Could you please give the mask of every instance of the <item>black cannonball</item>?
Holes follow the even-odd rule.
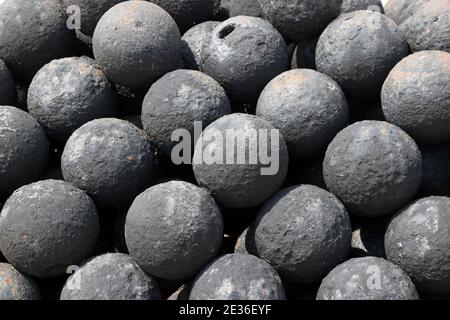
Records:
[[[433,147],[423,147],[421,150],[423,158],[423,162],[424,172],[422,182],[419,193],[422,197],[431,196],[445,196],[450,197],[450,145],[445,146]]]
[[[99,222],[96,208],[93,201],[82,191],[67,182],[54,180],[46,180],[35,183],[17,189],[6,202],[1,212],[0,219],[0,249],[5,257],[14,267],[27,274],[43,278],[59,276],[65,274],[69,266],[78,264],[88,257],[96,245],[99,229]]]
[[[255,239],[258,255],[263,259],[270,262],[283,277],[294,283],[313,283],[320,280],[333,268],[346,259],[350,251],[352,233],[350,221],[347,211],[339,200],[329,192],[311,185],[302,185],[288,188],[281,191],[264,205],[255,223]]]
[[[419,298],[416,288],[407,274],[398,266],[380,258],[372,257],[367,257],[363,258],[354,258],[340,265],[331,271],[323,281],[317,294],[317,300],[418,300]]]
[[[261,7],[258,0],[221,0],[221,9],[225,17],[228,18],[236,16],[247,16],[262,17],[262,12]]]
[[[0,300],[41,300],[41,294],[38,286],[36,282],[30,277],[25,275],[16,269],[12,265],[5,263],[0,263]]]
[[[450,198],[446,197],[431,197],[418,200],[400,211],[391,221],[385,237],[385,241],[386,253],[388,260],[398,265],[409,274],[415,283],[419,291],[427,294],[438,295],[446,295],[450,294],[450,241]]]
[[[156,145],[166,156],[170,157],[173,149],[179,142],[174,140],[172,136],[176,130],[184,129],[188,131],[193,138],[194,136],[194,122],[201,122],[201,129],[206,127],[214,121],[232,112],[229,100],[224,89],[213,78],[198,71],[186,70],[177,70],[167,74],[151,86],[144,100],[142,110],[142,121],[146,132],[151,138]],[[191,153],[188,156],[189,161],[193,158]],[[190,145],[194,146],[194,140]]]
[[[328,24],[339,15],[341,10],[342,0],[280,0],[276,1],[270,0],[259,0],[263,14],[281,33],[289,42],[298,42],[302,40],[311,39],[319,36]]]
[[[287,174],[289,158],[286,144],[282,135],[268,122],[261,118],[251,115],[235,113],[218,119],[205,129],[195,147],[193,167],[194,173],[199,185],[209,190],[218,203],[222,206],[232,208],[239,208],[254,207],[262,204],[281,188]],[[261,158],[261,154],[272,155],[268,162]]]
[[[208,45],[208,44],[211,39],[211,35],[213,31],[220,23],[215,21],[208,21],[197,25],[188,30],[182,37],[181,50],[181,55],[184,68],[194,70],[202,70],[202,66],[204,57],[204,52]]]
[[[26,80],[31,80],[37,71],[44,65],[54,59],[70,56],[73,52],[75,45],[75,35],[74,31],[69,29],[66,24],[66,14],[64,8],[59,0],[42,0],[38,1],[32,0],[4,0],[0,5],[0,57],[8,66],[15,77]]]
[[[317,70],[330,76],[341,86],[348,98],[366,101],[378,100],[382,86],[391,69],[402,59],[409,54],[409,47],[400,29],[393,20],[384,15],[377,12],[364,10],[343,14],[330,24],[320,37],[316,50],[316,60]]]
[[[223,237],[223,221],[220,211],[213,198],[203,189],[189,183],[178,181],[173,181],[156,185],[148,189],[137,197],[131,206],[126,217],[125,230],[126,244],[131,255],[145,272],[163,279],[172,280],[179,280],[192,277],[212,259],[216,256],[221,245]]]
[[[155,174],[155,152],[147,135],[141,130],[127,121],[109,118],[91,121],[76,130],[69,139],[64,149],[61,160],[61,166],[64,178],[86,192],[102,207],[111,207],[129,204],[139,193],[149,186]]]
[[[8,196],[16,189],[39,178],[45,171],[47,167],[49,156],[49,143],[44,131],[37,121],[27,113],[17,108],[8,106],[0,106],[0,199]]]
[[[176,23],[168,13],[158,6],[146,1],[127,1],[118,4],[106,12],[97,24],[92,40],[95,59],[110,80],[125,87],[136,90],[148,87],[164,74],[177,68],[181,61],[181,37]]]
[[[391,72],[383,85],[382,100],[383,111],[387,121],[396,125],[403,129],[415,139],[419,144],[430,145],[437,145],[450,143],[450,85],[450,53],[439,51],[423,51],[409,56],[401,61]]]
[[[339,197],[349,211],[363,217],[377,217],[394,213],[413,199],[420,186],[423,173],[421,153],[414,140],[399,128],[386,122],[374,121],[362,121],[348,127],[339,133],[329,146],[324,161],[324,176],[328,189]]]
[[[291,64],[291,69],[303,68],[316,70],[316,64],[315,60],[316,48],[319,38],[314,38],[316,39],[304,40],[297,44],[294,51]]]
[[[336,134],[347,126],[349,119],[349,111],[346,97],[337,83],[327,76],[316,71],[307,69],[296,69],[284,73],[272,80],[264,89],[258,101],[256,114],[273,124],[275,128],[279,129],[286,141],[290,156],[297,159],[314,158],[323,153]]]
[[[404,21],[415,14],[420,7],[431,0],[388,0],[384,6],[385,14],[395,21],[399,25]]]
[[[0,105],[16,105],[16,85],[8,68],[1,58],[0,61]]]
[[[31,115],[35,117],[45,129],[49,137],[61,143],[65,142],[75,130],[91,120],[116,116],[118,107],[118,98],[113,86],[92,59],[85,57],[73,57],[58,60],[54,60],[38,71],[28,90],[28,109]]]
[[[223,85],[233,103],[252,103],[257,101],[259,95],[269,81],[288,69],[289,58],[286,44],[279,32],[268,22],[260,18],[244,16],[237,16],[229,19],[218,25],[211,34],[211,38],[204,52],[203,71],[210,75]]]
[[[223,256],[215,260],[199,273],[192,286],[190,294],[190,300],[283,300],[286,298],[284,288],[281,279],[275,270],[266,262],[252,255],[235,253]]]
[[[94,258],[88,261],[77,270],[68,279],[62,290],[60,300],[157,300],[161,299],[161,294],[155,278],[144,273],[133,259],[129,255],[118,253],[108,253]]]
[[[382,13],[384,13],[383,5],[381,0],[344,0],[342,5],[341,12],[342,13],[346,13],[361,10],[370,10]]]

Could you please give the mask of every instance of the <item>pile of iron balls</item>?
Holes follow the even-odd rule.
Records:
[[[290,1],[178,0],[123,1],[119,0],[3,0],[0,9],[0,300],[60,299],[65,300],[273,300],[296,299],[339,300],[409,300],[450,297],[450,0],[294,0]]]

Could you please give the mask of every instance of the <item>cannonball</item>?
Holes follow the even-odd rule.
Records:
[[[259,0],[264,16],[273,24],[288,41],[293,42],[297,42],[319,36],[328,24],[340,14],[342,1],[318,0],[284,0],[280,1],[266,0]]]
[[[336,134],[347,126],[349,119],[349,111],[346,97],[336,82],[329,77],[316,71],[307,69],[296,69],[284,73],[272,80],[264,89],[258,101],[256,114],[270,122],[276,128],[280,130],[286,141],[291,158],[301,159],[308,158],[314,158],[323,153]]]
[[[342,5],[341,12],[342,13],[346,13],[361,10],[370,10],[382,13],[384,13],[383,5],[381,0],[344,0]]]
[[[12,265],[5,263],[0,263],[0,300],[41,300],[41,294],[38,286],[32,278],[25,275],[16,269]]]
[[[317,294],[317,300],[418,300],[419,298],[416,288],[410,278],[400,267],[381,258],[371,257],[366,257],[362,258],[354,258],[338,266],[329,273],[322,283]]]
[[[223,256],[215,260],[199,273],[192,286],[190,294],[190,300],[283,300],[286,298],[284,288],[281,279],[275,270],[266,262],[252,255],[235,253]]]
[[[172,280],[179,280],[192,277],[211,260],[215,257],[221,245],[223,237],[223,221],[220,211],[213,198],[203,189],[189,183],[178,181],[173,181],[156,185],[148,189],[137,197],[131,206],[126,217],[125,230],[126,244],[131,255],[145,272],[163,279]]]
[[[137,264],[129,255],[118,253],[110,253],[98,256],[88,261],[77,270],[68,279],[62,290],[60,298],[62,300],[157,300],[161,299],[160,291],[156,280],[142,271]]]
[[[74,31],[69,29],[66,24],[66,14],[64,8],[59,0],[43,0],[39,1],[31,0],[4,0],[0,5],[0,57],[7,64],[14,76],[29,81],[42,66],[54,59],[70,56],[73,52],[75,44],[75,36]]]
[[[255,238],[256,248],[259,256],[270,263],[279,272],[281,276],[294,283],[313,283],[320,280],[332,269],[347,258],[350,251],[352,233],[350,221],[347,211],[339,200],[332,194],[315,186],[307,185],[289,187],[279,192],[263,206],[255,222]]]
[[[260,206],[281,188],[287,174],[289,158],[285,141],[282,135],[268,122],[261,118],[251,115],[235,113],[218,119],[205,129],[195,147],[193,166],[194,174],[199,185],[209,190],[218,203],[222,206],[232,208],[241,208]],[[263,159],[270,155],[270,159]]]
[[[450,54],[442,51],[424,51],[409,56],[401,61],[391,72],[383,85],[382,100],[383,111],[387,121],[396,125],[403,129],[415,139],[419,144],[430,145],[446,144],[450,142],[450,86]]]
[[[145,97],[142,108],[142,121],[146,132],[151,138],[156,145],[166,156],[170,157],[173,149],[180,142],[172,141],[172,135],[176,130],[183,129],[187,130],[193,138],[194,134],[194,122],[201,122],[202,128],[206,127],[214,121],[226,115],[231,113],[231,107],[225,91],[214,79],[198,71],[184,70],[178,70],[167,74],[155,83],[152,86]],[[192,158],[192,154],[189,154],[189,162]]]
[[[343,14],[330,24],[320,37],[316,50],[316,60],[317,70],[330,76],[341,86],[348,98],[366,101],[371,101],[379,99],[382,86],[391,69],[401,60],[409,54],[409,47],[400,29],[393,20],[380,13],[366,10]]]
[[[410,275],[420,292],[435,295],[446,295],[450,294],[450,252],[448,249],[450,246],[450,235],[448,231],[450,227],[450,198],[446,197],[430,197],[418,200],[400,211],[391,221],[385,237],[385,241],[386,253],[388,260],[398,265]]]
[[[99,231],[99,222],[96,208],[93,201],[82,191],[67,182],[54,180],[45,180],[24,186],[15,191],[5,204],[0,215],[0,249],[5,257],[14,267],[27,274],[43,278],[54,277],[65,274],[68,267],[78,264],[88,257],[95,247]]]
[[[404,21],[415,14],[420,7],[431,0],[388,0],[384,6],[385,14],[392,19],[399,25]]]
[[[95,119],[116,116],[118,107],[118,98],[113,86],[92,59],[85,57],[72,57],[58,60],[54,60],[38,71],[31,84],[28,91],[28,109],[31,115],[37,119],[44,128],[51,139],[63,143],[68,139],[73,132],[84,124]]]
[[[237,16],[224,21],[213,30],[209,44],[204,50],[203,71],[213,77],[226,89],[232,102],[243,104],[256,102],[259,95],[269,81],[288,69],[289,58],[286,44],[279,32],[267,21],[257,17]]]
[[[46,170],[49,157],[49,143],[44,131],[37,121],[27,113],[17,108],[8,106],[0,106],[0,192],[0,198],[7,197],[16,189],[39,178]]]
[[[291,64],[291,69],[296,69],[300,68],[311,69],[316,70],[316,65],[315,58],[316,48],[319,38],[314,38],[316,39],[304,40],[297,44],[294,51]]]
[[[80,24],[79,29],[83,33],[88,36],[92,36],[93,33],[98,22],[104,13],[117,4],[125,0],[94,0],[96,1],[88,0],[62,0],[67,13],[68,17],[75,22],[79,19]]]
[[[399,128],[386,122],[374,121],[361,121],[348,127],[339,133],[329,146],[325,158],[323,168],[325,181],[329,190],[339,198],[350,212],[363,217],[375,217],[392,214],[411,201],[420,187],[423,173],[421,152],[412,138]]]
[[[125,87],[136,90],[149,87],[155,81],[166,73],[176,69],[180,65],[181,55],[180,51],[181,45],[181,37],[176,23],[168,13],[158,6],[146,1],[126,1],[118,4],[107,11],[99,21],[93,35],[93,48],[95,59],[110,80]]]
[[[155,152],[147,135],[141,130],[127,121],[109,118],[91,121],[76,130],[68,140],[63,152],[61,160],[61,167],[65,180],[84,190],[102,207],[111,207],[127,205],[141,192],[150,185],[155,173]]]
[[[236,16],[247,16],[262,17],[262,12],[261,7],[258,0],[248,0],[244,1],[240,0],[221,0],[221,8],[224,13],[225,17],[228,18]]]
[[[450,145],[445,146],[433,147],[425,147],[421,149],[423,160],[424,173],[419,193],[422,197],[431,196],[445,196],[450,197]]]
[[[148,0],[151,2],[156,4],[166,10],[173,18],[176,22],[182,34],[195,25],[213,19],[216,13],[219,9],[216,4],[216,0]]]
[[[15,105],[16,101],[16,85],[8,68],[1,58],[0,61],[0,105]]]

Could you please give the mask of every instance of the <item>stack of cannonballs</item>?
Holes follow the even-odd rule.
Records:
[[[185,299],[233,299],[406,300],[450,297],[450,0],[245,0],[161,0],[139,1],[103,0],[2,0],[0,10],[0,299],[124,300]]]

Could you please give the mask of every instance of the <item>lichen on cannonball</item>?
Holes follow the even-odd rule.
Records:
[[[267,261],[279,272],[281,276],[294,283],[313,283],[322,279],[329,271],[347,258],[350,251],[352,233],[350,219],[344,206],[334,195],[317,187],[309,185],[301,185],[288,188],[279,192],[263,206],[256,220],[254,234],[258,256]]]
[[[3,0],[0,6],[0,56],[10,69],[14,76],[24,80],[29,81],[42,66],[54,59],[70,56],[73,52],[75,45],[75,35],[74,31],[67,28],[65,10],[59,0],[42,0],[38,1],[32,0]]]
[[[17,99],[16,94],[16,85],[14,81],[11,73],[5,63],[0,58],[0,105],[15,105]]]
[[[415,14],[420,7],[431,0],[388,0],[384,6],[385,14],[392,19],[399,25],[404,21]]]
[[[136,198],[128,211],[125,224],[125,236],[128,249],[131,255],[145,272],[159,278],[170,280],[180,280],[195,276],[201,269],[215,257],[222,243],[224,226],[220,210],[214,200],[207,191],[189,183],[180,181],[172,181],[156,185],[146,190]]]
[[[118,253],[108,253],[92,258],[85,263],[68,278],[62,290],[60,300],[158,300],[161,298],[159,287],[155,278],[145,273],[129,255]]]
[[[49,156],[49,143],[43,129],[35,119],[27,113],[17,108],[8,106],[0,106],[0,144],[1,148],[0,157],[0,199],[7,197],[16,189],[26,184],[36,180],[44,173],[47,167]]]
[[[243,104],[256,102],[259,95],[267,83],[275,77],[288,69],[289,58],[286,44],[279,32],[267,21],[257,17],[237,16],[229,19],[218,25],[211,34],[211,38],[204,52],[203,71],[214,78],[224,87],[233,103],[239,103]]]
[[[197,25],[188,30],[182,37],[181,48],[181,56],[184,68],[188,69],[197,70],[202,70],[202,66],[203,62],[205,49],[211,39],[212,31],[221,23],[216,21],[208,21]]]
[[[259,0],[260,5],[264,15],[280,32],[289,42],[296,42],[317,37],[325,28],[333,20],[340,14],[342,2],[341,0],[280,0],[276,1],[270,0]]]
[[[193,162],[193,168],[196,179],[199,185],[207,189],[221,206],[232,208],[238,208],[255,207],[261,205],[280,189],[287,175],[289,159],[287,147],[282,134],[264,119],[251,115],[236,113],[221,118],[215,121],[204,130],[195,147]]]
[[[19,271],[9,264],[0,262],[0,300],[41,300],[41,295],[40,290],[36,282],[30,277],[25,275]]]
[[[173,140],[173,134],[178,130],[187,130],[193,138],[195,122],[199,122],[201,130],[216,120],[226,115],[231,113],[231,108],[230,103],[225,91],[216,80],[198,71],[188,70],[177,70],[167,74],[152,85],[143,102],[142,113],[142,121],[146,132],[152,139],[155,144],[166,156],[170,157],[173,149],[179,142]],[[190,144],[194,147],[194,140]],[[193,154],[189,154],[189,161]]]
[[[384,15],[377,12],[364,10],[343,14],[331,23],[321,35],[316,50],[316,62],[317,70],[333,78],[341,87],[349,99],[368,101],[378,100],[382,86],[391,69],[401,60],[409,54],[409,47],[400,29],[393,20]]]
[[[349,119],[349,112],[346,97],[336,82],[329,77],[316,71],[307,69],[298,69],[286,72],[273,79],[264,89],[258,101],[256,114],[270,122],[276,128],[280,130],[286,141],[291,158],[302,159],[309,159],[317,157],[323,153],[336,134],[347,126]]]
[[[175,22],[167,12],[155,4],[145,1],[126,1],[118,4],[107,11],[99,21],[93,35],[93,48],[95,59],[110,80],[122,86],[135,90],[147,88],[155,81],[166,73],[174,70],[181,64],[181,35]]]
[[[96,244],[99,231],[99,223],[96,206],[86,193],[67,182],[54,180],[45,180],[24,186],[15,191],[6,202],[0,214],[0,249],[5,257],[14,267],[23,272],[30,275],[43,278],[55,277],[65,274],[68,267],[79,264],[91,254]]]
[[[450,197],[429,197],[418,200],[403,209],[391,220],[385,238],[386,253],[388,260],[398,265],[409,274],[420,292],[432,295],[441,296],[450,294],[450,250],[450,235],[448,231],[450,227]]]
[[[375,217],[392,214],[411,201],[418,191],[422,180],[423,168],[421,152],[414,140],[399,128],[386,122],[376,121],[362,121],[354,124],[341,131],[331,143],[327,150],[323,166],[324,177],[328,189],[339,198],[350,212],[363,217]]]
[[[383,5],[381,0],[344,0],[342,5],[341,12],[342,13],[346,13],[361,10],[370,10],[382,13],[384,13],[384,10]]]
[[[418,300],[419,296],[416,287],[410,278],[400,267],[381,258],[371,257],[351,259],[333,269],[322,282],[317,295],[317,300]]]
[[[109,118],[90,121],[75,131],[65,145],[61,160],[61,166],[63,174],[65,180],[86,191],[100,207],[127,206],[139,193],[149,186],[155,174],[155,151],[148,137],[143,131],[127,121]]]
[[[450,53],[442,51],[422,51],[409,56],[396,65],[389,75],[384,84],[381,96],[382,100],[383,112],[388,122],[395,124],[412,136],[419,144],[428,145],[440,145],[450,143],[450,89],[448,85],[450,81]]]
[[[34,78],[28,90],[28,110],[32,116],[36,118],[44,128],[51,139],[60,143],[64,143],[74,131],[89,121],[100,118],[113,117],[118,113],[118,98],[113,86],[93,60],[86,57],[72,57],[58,60],[54,60],[40,69]]]
[[[191,300],[285,300],[286,296],[282,281],[277,272],[266,262],[252,255],[236,253],[223,256],[210,263],[206,268],[199,273],[192,286],[189,298]]]

